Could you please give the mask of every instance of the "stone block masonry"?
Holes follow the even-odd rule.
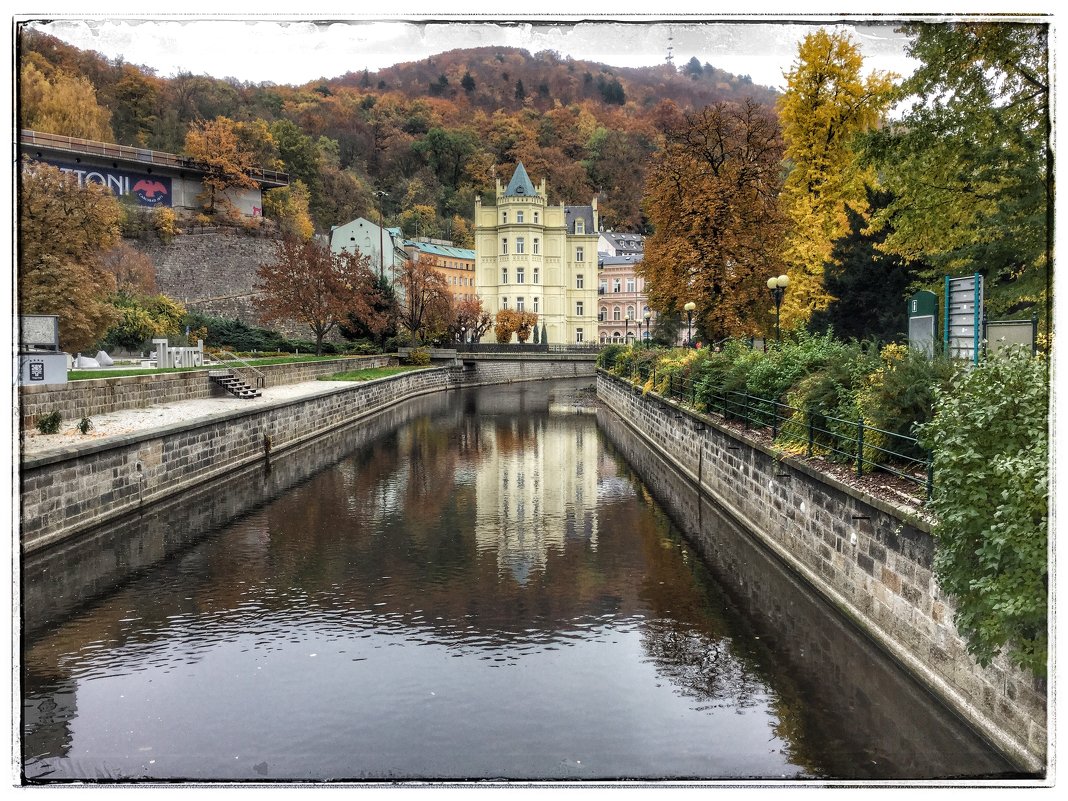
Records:
[[[800,460],[785,456],[666,399],[636,392],[631,384],[601,371],[597,380],[597,397],[650,446],[708,494],[750,534],[1018,765],[1029,771],[1045,771],[1047,743],[1047,684],[1000,658],[986,669],[975,663],[954,626],[952,600],[942,593],[932,572],[936,544],[926,523],[921,519],[819,473]],[[705,431],[694,429],[697,422],[704,423]]]
[[[40,416],[59,410],[64,420],[75,420],[127,409],[141,408],[222,394],[223,390],[210,382],[207,367],[203,370],[175,373],[155,373],[107,378],[105,372],[100,379],[80,380],[61,385],[23,386],[19,388],[20,421],[23,429],[31,429]],[[338,359],[257,367],[265,377],[266,387],[314,380],[321,376],[346,371],[396,364],[396,359],[388,355],[376,356],[344,357]],[[251,382],[255,375],[241,367],[237,372]]]

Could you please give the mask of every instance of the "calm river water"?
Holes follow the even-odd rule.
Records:
[[[32,783],[76,779],[297,780],[466,779],[911,779],[1004,776],[1011,768],[811,595],[637,441],[608,410],[595,410],[590,387],[574,381],[496,387],[413,400],[357,429],[336,432],[301,450],[70,545],[27,559],[23,565],[22,738],[25,777]]]

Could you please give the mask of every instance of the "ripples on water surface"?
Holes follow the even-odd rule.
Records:
[[[790,643],[779,642],[739,590],[718,582],[601,432],[576,383],[495,388],[412,403],[408,422],[381,421],[371,441],[354,445],[341,435],[278,461],[270,473],[248,472],[224,502],[252,493],[238,519],[172,546],[171,553],[104,587],[107,570],[76,554],[38,559],[26,566],[24,599],[52,597],[51,620],[35,622],[24,646],[23,743],[27,779],[275,779],[503,778],[518,779],[907,777],[995,772],[1006,767],[942,716],[887,741],[870,711],[856,709],[867,689],[838,690],[833,663],[795,669]],[[155,535],[149,528],[96,548],[130,563],[187,523],[176,510]],[[810,689],[809,676],[822,674],[827,687]],[[775,605],[795,603],[775,588]]]

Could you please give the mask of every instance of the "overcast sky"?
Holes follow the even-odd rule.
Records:
[[[663,64],[669,51],[680,68],[692,57],[735,74],[748,75],[758,84],[782,88],[784,72],[791,68],[799,40],[821,24],[833,28],[835,18],[776,23],[765,19],[735,20],[692,19],[570,22],[551,18],[533,18],[529,21],[490,21],[475,18],[434,21],[426,18],[409,21],[354,19],[284,19],[261,15],[234,19],[82,17],[27,23],[76,46],[152,68],[163,78],[182,72],[236,78],[243,81],[297,84],[365,69],[373,70],[457,48],[499,45],[517,47],[531,51],[554,50],[565,56],[625,67]],[[894,22],[858,20],[847,25],[865,56],[865,68],[909,73],[912,63],[903,55],[904,39],[894,31]]]

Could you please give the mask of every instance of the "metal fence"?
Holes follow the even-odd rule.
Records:
[[[850,420],[829,415],[818,409],[796,407],[746,392],[729,391],[725,392],[703,391],[702,396],[707,411],[716,413],[725,419],[740,421],[746,429],[771,429],[772,439],[789,442],[804,448],[806,457],[821,455],[843,463],[851,463],[858,476],[873,472],[886,473],[923,488],[928,499],[933,492],[933,470],[931,454],[915,438],[888,431],[866,424],[862,418]],[[690,378],[669,373],[663,396],[697,409],[698,385]],[[655,367],[641,366],[637,373],[642,385],[650,379],[655,388],[658,383]]]

